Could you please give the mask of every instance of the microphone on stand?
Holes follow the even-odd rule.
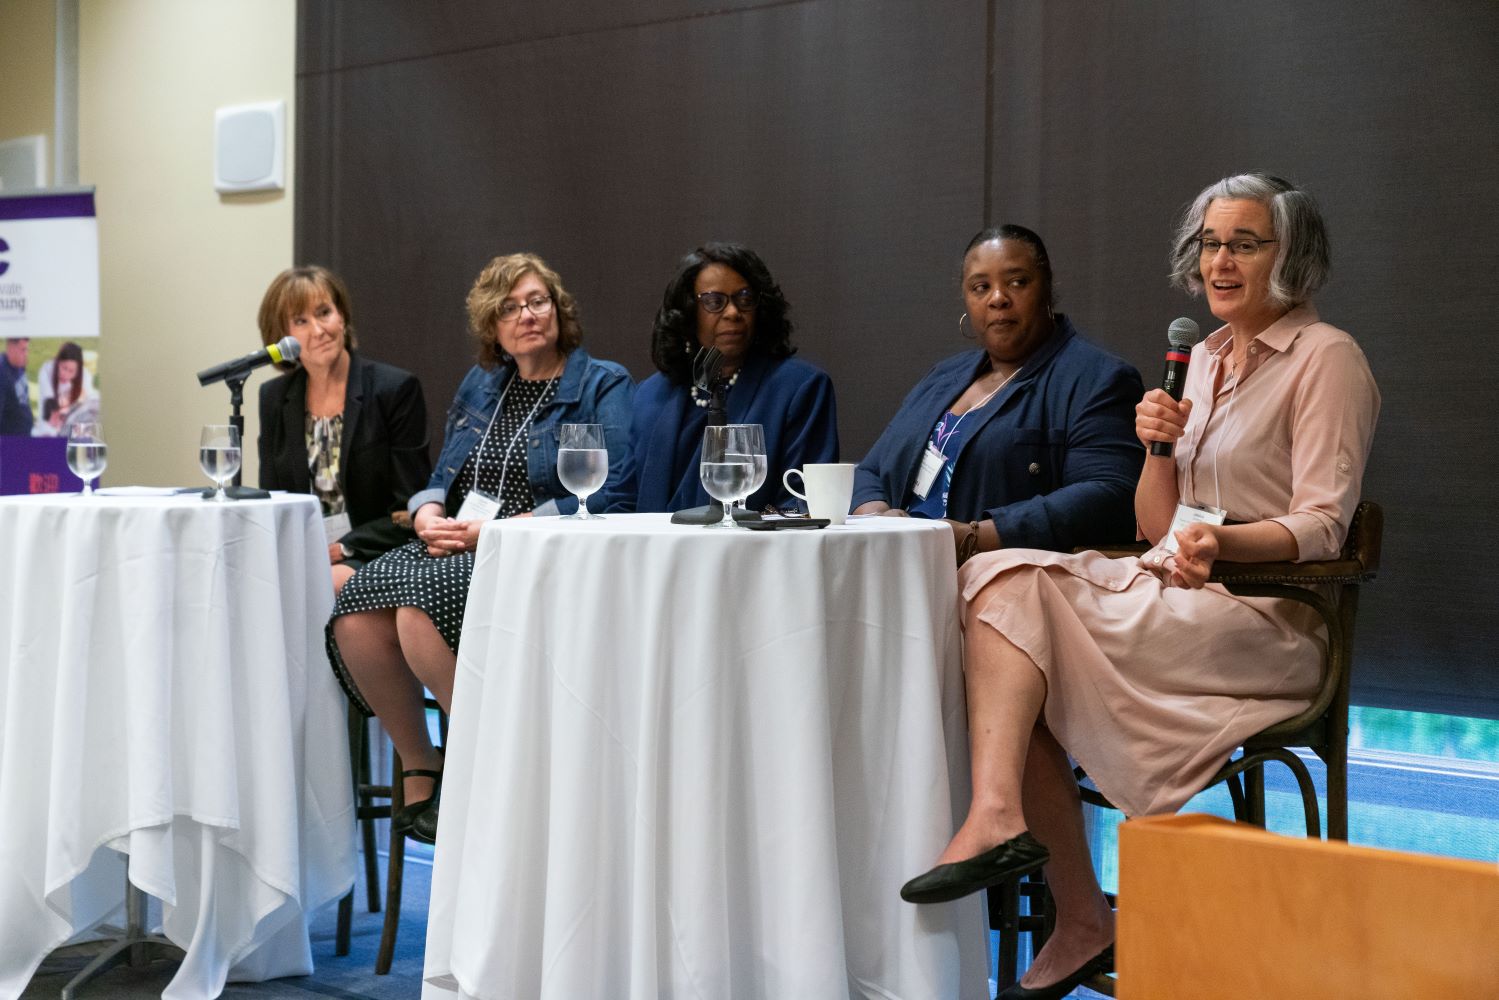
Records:
[[[724,360],[722,353],[716,347],[708,346],[700,349],[693,361],[693,382],[697,389],[708,396],[707,426],[721,426],[727,424],[725,396],[728,382],[720,375]]]
[[[199,372],[197,378],[202,386],[225,380],[243,378],[251,371],[264,365],[294,361],[300,356],[301,343],[288,335],[275,344],[266,346],[261,350],[237,359],[219,364]]]
[[[1200,329],[1197,323],[1190,318],[1182,317],[1172,321],[1168,329],[1168,345],[1162,387],[1176,402],[1181,400],[1190,357],[1190,351],[1200,338]],[[1151,443],[1150,450],[1151,455],[1169,457],[1173,454],[1173,442],[1156,441]]]

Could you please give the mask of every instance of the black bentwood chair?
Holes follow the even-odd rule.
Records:
[[[1342,552],[1336,559],[1298,563],[1216,563],[1211,580],[1239,596],[1289,599],[1308,605],[1321,616],[1328,634],[1321,688],[1304,711],[1249,738],[1204,787],[1226,783],[1237,821],[1265,827],[1264,764],[1276,760],[1292,773],[1301,796],[1307,837],[1323,836],[1315,785],[1305,764],[1292,748],[1308,748],[1326,764],[1327,838],[1347,840],[1349,696],[1355,621],[1360,586],[1374,578],[1379,570],[1384,516],[1379,504],[1363,500],[1356,509]],[[1018,933],[1031,933],[1033,949],[1039,951],[1053,923],[1049,895],[1040,875],[989,890],[990,927],[1001,932],[997,974],[1001,988],[1015,982],[1018,959]],[[1080,767],[1077,771],[1083,801],[1105,808],[1114,808],[1089,782]],[[1102,975],[1084,984],[1097,992],[1113,997],[1115,979]],[[1140,555],[1145,548],[1102,550],[1118,557]],[[1030,902],[1026,916],[1019,913],[1019,899],[1024,895]]]

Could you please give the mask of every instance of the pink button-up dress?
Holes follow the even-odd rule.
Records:
[[[1109,559],[1097,553],[1069,555],[1028,550],[1002,550],[972,558],[960,572],[964,600],[978,603],[977,616],[1027,653],[1046,677],[1045,723],[1112,802],[1132,816],[1176,811],[1201,788],[1245,738],[1304,709],[1319,686],[1325,639],[1316,613],[1294,601],[1236,597],[1217,584],[1194,590],[1168,587],[1138,559]],[[1174,451],[1181,502],[1222,507],[1233,521],[1275,520],[1295,536],[1299,561],[1332,558],[1339,552],[1360,496],[1361,480],[1378,412],[1379,394],[1363,353],[1347,333],[1320,321],[1310,303],[1288,313],[1253,340],[1238,380],[1226,373],[1231,336],[1225,326],[1194,347],[1184,393],[1194,404],[1187,426]]]

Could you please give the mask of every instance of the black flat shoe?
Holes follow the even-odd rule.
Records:
[[[1061,1000],[1093,976],[1112,972],[1114,967],[1113,945],[1111,944],[1071,975],[1052,985],[1029,990],[1017,983],[999,993],[995,1000]]]
[[[435,845],[436,841],[439,810],[439,790],[425,803],[426,807],[413,817],[411,826],[405,833],[411,838],[430,845]]]
[[[1038,870],[1050,859],[1047,851],[1027,830],[993,848],[968,860],[940,865],[906,883],[899,894],[905,901],[919,904],[947,902]]]
[[[434,783],[432,793],[429,797],[404,807],[391,817],[391,834],[397,836],[413,836],[419,840],[427,839],[421,834],[416,832],[419,819],[429,813],[435,813],[441,788],[442,772],[428,769],[411,769],[400,772],[402,780],[408,776],[432,777]],[[425,828],[429,827],[435,833],[435,815],[431,824],[421,824]]]

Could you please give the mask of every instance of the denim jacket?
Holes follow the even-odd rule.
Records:
[[[630,466],[630,426],[634,389],[628,370],[617,363],[594,359],[579,347],[569,354],[555,395],[538,411],[524,440],[536,516],[574,513],[578,499],[562,486],[557,473],[558,434],[563,423],[602,423],[609,455],[609,472],[605,484],[587,500],[590,511],[603,511],[610,503],[623,499],[620,484]],[[424,503],[446,503],[447,494],[467,458],[480,441],[498,405],[504,387],[515,372],[512,366],[499,366],[489,371],[476,366],[467,373],[447,414],[442,449],[426,489],[412,496],[407,509],[414,514]]]

